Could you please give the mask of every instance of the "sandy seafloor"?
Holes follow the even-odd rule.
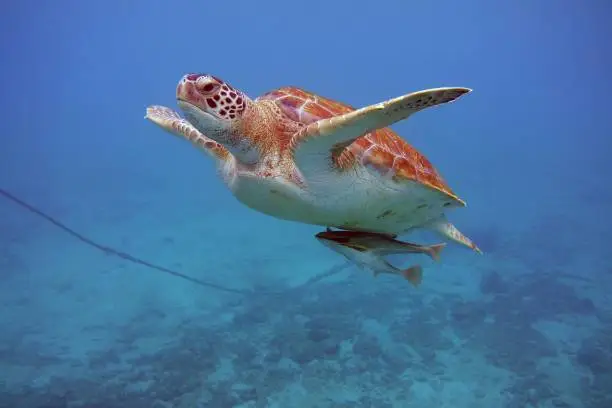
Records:
[[[483,257],[449,244],[438,266],[424,258],[392,258],[401,265],[420,260],[425,267],[425,281],[417,290],[395,276],[374,277],[351,266],[312,285],[300,286],[316,275],[343,266],[343,259],[311,238],[317,228],[256,215],[228,197],[195,193],[191,201],[175,201],[183,186],[162,194],[154,183],[117,199],[116,204],[85,205],[75,193],[63,195],[63,202],[48,210],[89,236],[157,264],[232,287],[253,290],[251,294],[239,295],[203,288],[87,247],[49,224],[6,201],[0,201],[0,211],[14,216],[3,218],[1,311],[0,318],[0,406],[13,408],[98,407],[160,408],[165,407],[510,407],[612,408],[612,297],[612,256],[607,248],[610,235],[605,223],[585,221],[585,212],[572,211],[568,201],[529,213],[527,203],[509,203],[524,215],[521,222],[495,214],[471,214],[458,225],[486,250]],[[588,213],[604,212],[606,202],[592,200]],[[86,203],[97,202],[94,193]]]

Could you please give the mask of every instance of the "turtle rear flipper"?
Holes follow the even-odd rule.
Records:
[[[228,158],[229,152],[223,146],[199,132],[196,128],[183,118],[176,112],[169,108],[157,105],[147,107],[145,118],[149,120],[168,132],[172,134],[186,139],[216,159],[223,161]]]
[[[453,224],[443,219],[437,221],[430,224],[429,227],[430,229],[451,240],[455,242],[463,245],[471,249],[480,254],[482,254],[482,252],[474,242],[458,230]]]

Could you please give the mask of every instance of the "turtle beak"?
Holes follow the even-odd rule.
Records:
[[[193,85],[191,83],[187,81],[186,76],[184,76],[179,82],[177,86],[176,93],[176,97],[178,101],[182,101],[184,102],[188,100],[189,91],[189,87]]]

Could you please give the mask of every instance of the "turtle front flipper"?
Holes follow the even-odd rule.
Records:
[[[444,219],[431,223],[429,226],[430,229],[455,242],[470,248],[476,252],[482,255],[482,252],[476,245],[472,240],[467,237],[456,228],[453,224],[449,222]]]
[[[147,107],[145,118],[156,124],[168,132],[176,136],[182,137],[188,140],[196,146],[203,150],[211,156],[221,161],[225,161],[228,157],[229,153],[223,146],[211,139],[205,136],[186,120],[180,117],[178,113],[169,108],[156,105]]]
[[[407,119],[412,114],[429,107],[450,102],[471,91],[467,88],[455,87],[447,87],[424,90],[408,94],[343,114],[319,120],[308,125],[293,136],[289,145],[298,166],[305,176],[320,174],[321,170],[333,166],[333,158],[356,139],[374,130],[386,127],[401,120]]]

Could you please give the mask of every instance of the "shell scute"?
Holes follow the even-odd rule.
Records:
[[[267,99],[274,100],[284,113],[292,119],[305,125],[315,122],[321,119],[325,119],[353,111],[354,107],[326,98],[322,97],[301,88],[293,87],[283,87],[260,96],[257,100]]]

